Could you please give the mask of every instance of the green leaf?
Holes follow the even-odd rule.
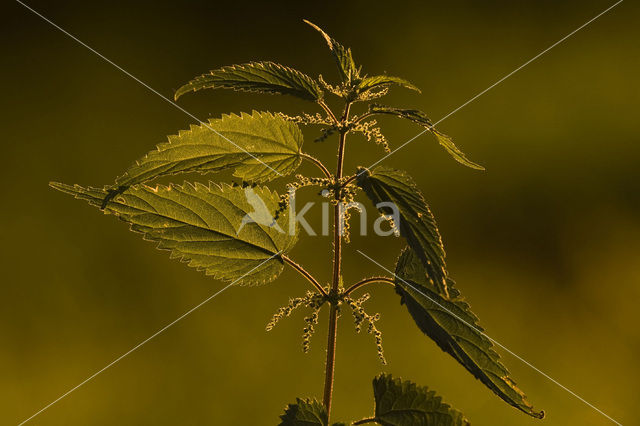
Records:
[[[238,65],[227,66],[211,71],[192,80],[178,89],[175,94],[175,100],[186,93],[203,89],[216,89],[221,88],[239,91],[273,94],[285,94],[312,101],[317,101],[323,97],[322,91],[317,83],[312,78],[297,70],[273,62],[266,61],[262,62],[254,62]]]
[[[421,90],[408,81],[398,77],[383,75],[379,75],[377,76],[365,77],[361,80],[357,86],[357,93],[363,93],[369,90],[374,89],[386,87],[393,85],[395,85],[419,92],[420,94]]]
[[[432,278],[412,250],[406,248],[398,260],[396,271],[396,291],[401,297],[401,303],[405,304],[410,314],[420,329],[428,336],[437,343],[439,347],[463,365],[468,371],[508,404],[535,418],[544,418],[544,412],[535,410],[515,383],[509,376],[508,370],[502,365],[491,341],[478,324],[478,319],[455,287],[453,280],[448,280],[449,300],[431,282]]]
[[[219,119],[211,119],[208,124],[193,125],[190,129],[168,137],[168,142],[159,145],[127,170],[125,174],[116,180],[116,186],[124,187],[149,181],[162,176],[188,172],[215,172],[235,167],[234,175],[246,181],[261,182],[292,173],[299,165],[302,160],[300,154],[303,138],[302,132],[296,124],[270,113],[254,111],[251,115],[244,113],[240,115],[224,115]]]
[[[462,413],[452,408],[447,404],[443,402],[441,397],[426,387],[419,386],[412,382],[399,379],[387,374],[381,374],[373,380],[375,403],[375,421],[384,426],[466,426],[470,425],[469,421],[465,418]]]
[[[344,83],[350,84],[355,80],[359,79],[359,71],[356,67],[350,48],[346,48],[322,30],[321,28],[307,20],[303,21],[318,31],[326,41],[336,61],[341,78]]]
[[[401,222],[397,225],[401,234],[416,253],[440,290],[446,294],[446,273],[445,253],[441,237],[435,220],[422,194],[416,186],[413,180],[405,172],[386,167],[376,167],[371,171],[364,169],[358,169],[357,183],[375,205],[386,202],[396,205]],[[390,215],[394,213],[392,207],[382,207],[378,209],[384,214]]]
[[[409,120],[423,127],[434,135],[442,147],[459,163],[471,168],[484,171],[484,167],[475,163],[468,159],[464,153],[456,146],[451,138],[435,129],[431,121],[422,111],[410,109],[402,109],[373,104],[369,108],[369,112],[376,114],[387,114]]]
[[[129,224],[132,231],[143,234],[144,239],[157,242],[157,248],[171,251],[171,256],[216,278],[241,284],[261,284],[275,279],[283,270],[283,262],[280,256],[292,248],[296,240],[297,228],[290,233],[286,211],[275,223],[272,216],[278,205],[278,195],[265,187],[234,187],[227,185],[187,184],[151,187],[137,184],[107,203],[104,212],[116,216]],[[86,201],[99,208],[108,192],[104,189],[68,185],[59,183],[51,183],[52,187]]]
[[[282,420],[279,426],[328,426],[328,415],[323,405],[315,399],[304,399],[296,398],[296,404],[289,404],[286,409],[284,414],[280,416],[281,420]]]

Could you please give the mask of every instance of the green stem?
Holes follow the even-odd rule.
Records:
[[[313,284],[318,291],[325,296],[327,296],[327,293],[317,280],[307,271],[301,266],[286,256],[284,254],[280,256],[283,261],[291,266],[303,276],[312,284]]]
[[[358,123],[364,120],[365,119],[375,115],[375,113],[369,112],[368,112],[356,118],[354,122],[357,123]]]
[[[383,282],[388,283],[392,285],[396,285],[393,279],[388,277],[370,277],[372,278],[367,278],[360,281],[354,284],[344,291],[344,295],[346,296],[363,286],[376,282]]]
[[[327,178],[331,178],[331,174],[321,161],[314,157],[308,154],[304,153],[301,152],[300,155],[302,158],[307,160],[311,162],[317,166],[323,173]]]
[[[334,122],[337,125],[341,124],[340,123],[337,119],[333,112],[327,105],[324,101],[321,100],[317,102],[327,114]]]
[[[360,175],[356,174],[351,176],[341,185],[341,187],[345,187],[355,180],[355,179]]]
[[[325,370],[325,375],[323,401],[324,407],[330,417],[335,368],[335,358],[337,339],[338,300],[332,300],[329,316],[329,324]],[[339,199],[334,209],[334,221],[333,225],[334,243],[333,278],[330,294],[334,296],[338,294],[341,274],[342,246],[341,215],[341,205]],[[340,133],[336,176],[336,182],[339,182],[342,177],[343,169],[344,154],[347,130],[341,130]],[[350,109],[350,104],[348,101],[345,106],[341,122],[343,125],[347,121]],[[339,197],[338,193],[335,197]]]
[[[356,179],[359,175],[360,174],[355,174],[348,178],[341,186],[341,187],[345,187],[347,186]]]

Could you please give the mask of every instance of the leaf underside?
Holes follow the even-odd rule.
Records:
[[[305,74],[292,68],[269,61],[253,62],[239,65],[225,66],[195,78],[179,88],[174,95],[176,100],[185,93],[206,89],[232,89],[238,91],[262,93],[291,95],[305,100],[316,101],[323,98],[323,93],[316,81]]]
[[[364,169],[358,170],[357,184],[362,188],[369,199],[375,204],[389,202],[397,206],[400,216],[400,223],[396,224],[409,245],[416,253],[434,281],[436,286],[446,293],[446,279],[447,275],[443,243],[435,220],[422,194],[418,189],[411,177],[402,171],[380,166],[375,168],[371,171]],[[379,210],[386,215],[394,212],[388,207],[383,207]]]
[[[359,71],[356,67],[350,48],[346,48],[326,33],[318,26],[306,20],[303,21],[320,33],[327,43],[336,61],[341,79],[345,83],[349,84],[353,81],[359,79]]]
[[[104,212],[116,216],[129,224],[132,231],[143,234],[144,239],[157,242],[157,248],[171,251],[171,256],[218,279],[249,285],[266,283],[276,278],[283,270],[283,262],[279,255],[287,252],[295,244],[297,229],[290,236],[286,211],[275,223],[271,216],[278,206],[278,195],[264,187],[234,187],[224,184],[219,186],[213,183],[208,185],[187,183],[180,185],[150,187],[137,184],[107,203]],[[100,207],[109,190],[56,183],[51,183],[52,187],[86,201],[93,206]]]
[[[375,421],[384,426],[466,426],[470,424],[463,414],[442,401],[442,398],[433,391],[409,381],[404,381],[387,374],[381,374],[373,380],[375,403]]]
[[[436,138],[441,146],[459,163],[471,168],[484,171],[484,167],[469,160],[466,156],[454,143],[452,138],[440,132],[434,128],[433,124],[424,112],[418,110],[397,108],[374,104],[369,106],[369,111],[373,113],[391,115],[408,120],[421,126],[427,131],[431,132]]]
[[[323,405],[314,399],[304,399],[296,398],[296,404],[289,404],[286,409],[284,414],[280,416],[281,420],[282,420],[279,426],[328,426],[328,415]]]
[[[207,124],[193,125],[190,129],[168,137],[168,142],[159,145],[127,170],[124,175],[116,179],[116,186],[125,187],[150,181],[161,176],[190,172],[216,172],[234,167],[234,175],[246,181],[263,182],[292,173],[302,162],[300,153],[303,142],[302,132],[296,124],[268,112],[254,112],[250,115],[246,113],[225,115],[218,119],[211,119]]]
[[[448,280],[449,300],[431,283],[429,275],[416,255],[411,249],[407,248],[402,253],[396,266],[396,291],[401,297],[401,302],[405,305],[419,328],[428,336],[437,343],[442,350],[450,355],[493,392],[510,405],[535,418],[544,418],[544,412],[535,410],[515,383],[509,376],[509,372],[501,363],[492,343],[478,324],[478,319],[455,287],[452,280]]]

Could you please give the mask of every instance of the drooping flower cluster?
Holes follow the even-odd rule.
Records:
[[[387,364],[384,354],[382,343],[382,334],[374,324],[380,319],[380,315],[377,313],[373,315],[367,314],[362,306],[371,296],[367,293],[357,299],[354,299],[348,296],[344,297],[344,301],[351,309],[354,319],[356,331],[359,333],[362,329],[363,324],[367,323],[367,333],[374,335],[378,356],[382,364]]]
[[[366,137],[368,141],[374,141],[377,145],[381,145],[385,152],[389,153],[391,150],[388,142],[386,138],[382,133],[380,128],[376,126],[377,124],[377,120],[372,120],[364,122],[358,122],[353,125],[352,131],[362,133]]]
[[[315,326],[318,322],[319,312],[321,308],[327,300],[326,296],[320,293],[308,291],[306,296],[290,299],[287,305],[278,309],[266,327],[266,331],[271,331],[282,318],[290,316],[293,311],[302,306],[312,309],[311,314],[304,318],[305,323],[302,340],[303,352],[306,353],[310,350],[310,340],[315,330]]]

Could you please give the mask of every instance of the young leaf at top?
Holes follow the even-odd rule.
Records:
[[[285,94],[311,101],[317,101],[323,98],[323,93],[316,81],[299,71],[273,62],[266,61],[262,62],[253,62],[239,65],[225,66],[195,78],[178,89],[175,94],[175,100],[186,93],[203,89],[216,89],[221,88],[239,91],[273,94]]]
[[[303,20],[306,23],[318,31],[326,41],[335,58],[342,81],[349,85],[358,80],[360,71],[356,66],[352,57],[351,48],[346,48],[326,33],[316,25],[307,20]]]
[[[422,111],[410,109],[402,109],[373,104],[369,108],[369,112],[375,114],[384,114],[391,115],[409,120],[423,127],[434,135],[438,141],[453,158],[461,164],[474,169],[480,170],[484,170],[484,167],[475,163],[468,159],[464,153],[456,146],[451,138],[435,129],[431,121]]]
[[[287,211],[276,222],[271,215],[278,208],[279,196],[265,187],[234,187],[224,184],[219,186],[213,183],[208,185],[186,183],[181,185],[151,187],[137,184],[108,202],[104,210],[108,214],[113,214],[129,224],[132,231],[143,234],[144,239],[157,242],[157,248],[171,251],[171,258],[175,258],[216,278],[241,284],[261,284],[274,280],[283,270],[283,262],[280,256],[292,248],[296,240],[297,228],[290,232]],[[52,187],[86,201],[99,208],[108,192],[104,189],[52,183]]]
[[[501,363],[492,343],[478,324],[478,319],[472,312],[451,279],[448,285],[450,299],[446,298],[437,287],[432,284],[432,278],[412,249],[406,248],[398,260],[395,275],[396,291],[401,297],[401,301],[407,308],[420,330],[436,342],[443,351],[449,354],[467,369],[475,377],[506,402],[514,407],[531,416],[539,419],[544,417],[544,411],[535,411],[523,393],[509,376],[509,372]]]
[[[395,85],[419,92],[421,93],[420,89],[408,81],[398,77],[383,75],[376,75],[378,76],[363,77],[356,87],[356,91],[358,95],[365,94],[371,90],[380,89]]]
[[[245,113],[239,115],[224,115],[219,119],[211,119],[208,124],[193,125],[190,129],[168,137],[168,142],[159,145],[127,170],[124,175],[116,179],[116,187],[125,188],[132,185],[147,182],[162,176],[188,172],[215,172],[235,167],[234,175],[246,181],[261,182],[292,173],[299,165],[302,160],[300,154],[303,141],[302,132],[296,124],[267,112],[254,112],[250,115]]]
[[[296,398],[296,404],[289,404],[286,409],[284,414],[280,416],[281,420],[282,420],[279,426],[328,426],[328,415],[323,405],[314,399],[304,399]]]
[[[467,426],[471,424],[461,413],[442,401],[442,398],[433,391],[409,381],[404,381],[387,374],[381,374],[373,380],[373,385],[375,401],[375,421],[384,426]]]
[[[397,208],[400,218],[400,223],[396,224],[401,234],[416,253],[438,288],[446,295],[447,275],[443,243],[434,218],[422,194],[416,186],[413,180],[405,172],[386,167],[379,166],[370,171],[362,168],[358,170],[357,185],[362,188],[369,199],[376,205],[383,203],[390,203]],[[394,212],[391,206],[382,206],[378,209],[384,214],[391,216]]]

